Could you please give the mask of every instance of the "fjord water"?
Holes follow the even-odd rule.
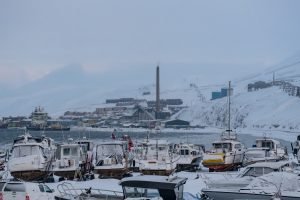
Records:
[[[165,133],[158,133],[160,134],[150,133],[149,136],[150,139],[163,139],[175,143],[185,142],[197,144],[201,144],[205,145],[206,149],[210,149],[212,142],[220,138],[220,133],[211,132],[203,133],[187,133],[183,132]],[[31,131],[30,134],[34,136],[39,136],[44,135],[53,139],[57,142],[67,141],[68,138],[72,138],[75,140],[84,137],[94,140],[96,142],[100,142],[104,140],[111,140],[111,132],[95,131],[68,131],[64,132],[60,131]],[[0,129],[0,144],[2,147],[7,144],[8,145],[12,144],[14,138],[20,135],[24,134],[24,130]],[[137,140],[141,140],[146,138],[148,134],[147,132],[129,132],[124,132],[115,134],[117,138],[121,138],[125,134],[130,136],[134,142]],[[246,134],[239,134],[238,139],[247,147],[251,147],[255,142],[256,137]],[[290,142],[278,139],[282,145],[287,147],[290,154],[291,148]]]

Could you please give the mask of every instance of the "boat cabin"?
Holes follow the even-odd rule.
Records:
[[[79,144],[81,146],[82,150],[84,153],[85,154],[87,154],[88,151],[93,151],[93,148],[94,146],[92,141],[87,139],[84,137],[84,138],[78,141],[77,140],[77,144]]]
[[[241,151],[242,148],[243,150],[243,145],[239,142],[237,141],[226,140],[222,141],[215,142],[211,145],[213,145],[213,150],[211,150],[215,153],[225,153],[235,151]]]
[[[182,156],[192,155],[193,156],[201,155],[204,151],[204,146],[202,145],[186,144],[179,144],[177,148],[178,154]]]
[[[27,144],[18,144],[14,145],[14,146],[12,150],[12,158],[18,158],[28,156],[33,156],[35,155],[41,157],[45,157],[44,151],[43,147],[39,144],[33,144],[35,143],[30,144],[31,143]]]
[[[124,197],[124,199],[151,199],[176,200],[183,200],[183,188],[188,178],[182,178],[175,176],[162,176],[146,175],[141,176],[137,176],[125,178],[121,180],[119,184],[122,186]]]
[[[97,145],[96,150],[96,166],[103,166],[108,165],[123,164],[123,160],[125,157],[125,153],[128,149],[128,145],[126,141],[114,141],[110,142],[104,142]]]
[[[246,169],[238,176],[241,177],[250,176],[255,177],[259,177],[266,174],[273,172],[279,172],[288,171],[289,167],[291,170],[293,163],[286,161],[281,161],[277,162],[261,162],[255,163],[246,167]]]
[[[260,148],[269,148],[267,149],[272,150],[276,149],[281,146],[279,141],[273,139],[267,138],[262,138],[260,139],[256,139],[256,143],[255,147]]]
[[[82,151],[81,146],[78,144],[74,143],[72,144],[64,144],[58,145],[57,151],[57,155],[56,156],[59,161],[60,159],[60,162],[59,167],[61,168],[73,166],[77,166],[79,165],[79,161],[81,161],[84,159],[84,155]]]

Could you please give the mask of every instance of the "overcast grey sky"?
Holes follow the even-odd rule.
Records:
[[[81,64],[88,71],[102,71],[139,65],[141,67],[150,63],[175,63],[190,64],[219,64],[220,68],[231,64],[238,65],[242,68],[251,68],[258,70],[274,64],[298,51],[300,47],[300,1],[294,0],[235,0],[211,0],[207,1],[193,0],[188,1],[176,0],[132,0],[122,1],[108,0],[104,1],[98,0],[79,1],[75,0],[60,0],[42,1],[21,0],[11,1],[0,1],[0,84],[19,85],[41,77],[60,67],[74,63]]]

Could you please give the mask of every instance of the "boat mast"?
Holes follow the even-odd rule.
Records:
[[[157,161],[159,156],[158,155],[158,138],[156,138],[156,159]]]
[[[229,137],[230,139],[231,126],[230,128],[231,121],[230,120],[231,116],[230,113],[231,115],[230,111],[231,101],[230,102],[231,98],[230,100],[231,92],[231,81],[229,81],[229,87],[227,92],[228,96],[228,127]]]

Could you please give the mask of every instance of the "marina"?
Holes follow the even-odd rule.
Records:
[[[150,139],[152,134],[146,133],[134,133],[130,135],[131,141],[128,140],[129,135],[120,137],[121,133],[113,132],[113,138],[111,133],[85,133],[74,131],[70,131],[67,139],[64,142],[62,136],[50,138],[45,135],[55,136],[55,132],[51,131],[38,133],[34,130],[33,133],[38,135],[33,137],[29,131],[15,138],[12,147],[13,151],[7,163],[7,169],[13,177],[23,181],[31,181],[52,180],[53,183],[49,182],[45,184],[52,189],[57,199],[75,199],[79,197],[86,199],[120,199],[124,196],[131,200],[133,194],[126,194],[125,190],[120,188],[118,181],[112,181],[112,185],[108,184],[113,180],[134,180],[142,174],[146,181],[150,181],[148,176],[163,184],[162,177],[166,177],[172,179],[173,176],[183,178],[184,182],[188,185],[196,181],[198,185],[188,186],[181,195],[175,197],[179,199],[204,199],[209,196],[217,194],[216,191],[242,191],[246,193],[246,187],[259,177],[271,173],[276,173],[289,171],[289,173],[297,169],[297,164],[292,164],[291,161],[277,161],[266,156],[265,160],[261,159],[252,165],[248,163],[246,168],[240,162],[235,171],[225,172],[214,172],[205,166],[204,160],[210,143],[217,144],[216,139],[220,137],[219,132],[201,133],[186,133],[183,135],[179,133],[170,135],[160,134],[159,137],[164,139]],[[51,161],[51,167],[46,163],[43,167],[39,166],[39,171],[32,165],[28,165],[32,168],[26,168],[23,161],[18,158],[16,151],[23,146],[34,148],[41,145],[40,142],[44,141],[46,145],[39,148],[49,148],[48,151],[53,157],[46,158]],[[134,196],[140,198],[144,195],[154,197],[161,194],[158,192],[154,193],[154,188],[145,185],[146,188],[138,189]],[[253,141],[260,141],[260,139],[255,140],[255,136],[240,134],[238,139],[242,142],[249,144]],[[190,143],[184,143],[187,139],[187,135],[200,139],[207,145],[193,145]],[[189,168],[185,168],[181,165],[195,160],[193,167],[198,166],[192,170]],[[290,144],[288,141],[276,140],[281,142],[282,147]],[[17,162],[22,164],[22,171],[18,171]],[[19,130],[8,130],[12,133],[19,135]],[[175,160],[173,164],[167,159],[166,155]],[[292,155],[292,150],[288,148],[285,149]],[[30,161],[30,155],[26,155],[26,160]],[[101,183],[107,183],[109,188],[105,187]],[[231,140],[224,139],[226,145]],[[263,141],[276,141],[269,138]],[[55,147],[49,146],[49,144],[56,144]],[[38,154],[31,149],[33,155]],[[79,137],[76,139],[70,139],[72,134],[74,138]],[[147,161],[157,162],[157,164],[150,163]],[[247,151],[247,147],[245,145],[245,155]],[[132,175],[132,179],[125,178]],[[90,138],[83,136],[88,134]],[[147,162],[148,168],[144,167]],[[251,152],[253,147],[249,146]],[[41,138],[40,134],[45,134]],[[260,151],[262,147],[257,147]],[[208,156],[212,152],[209,150]],[[162,169],[167,171],[162,173]],[[154,138],[158,136],[153,134]],[[235,138],[231,138],[235,142]],[[214,199],[218,199],[216,195]],[[272,146],[266,145],[271,148]]]
[[[0,2],[0,200],[300,200],[300,34],[300,1],[290,0],[281,1],[271,0],[255,1],[251,0],[205,1],[193,0],[189,1],[171,0],[142,1],[138,0],[123,1],[75,0],[31,1],[15,0]]]

